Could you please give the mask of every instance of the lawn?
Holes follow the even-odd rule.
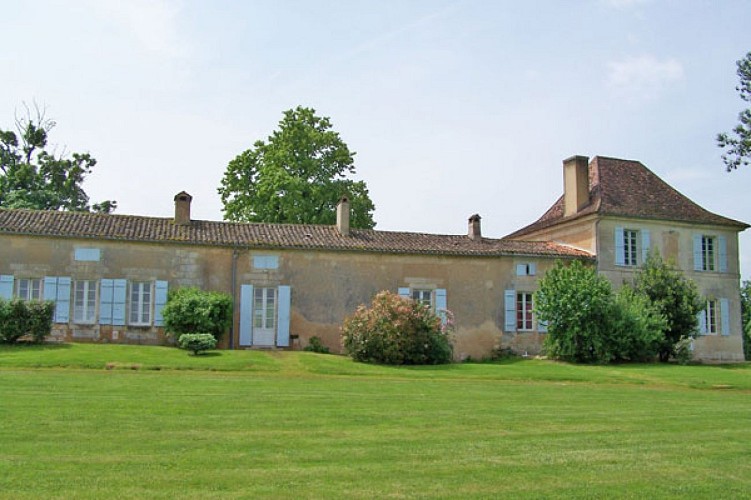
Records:
[[[79,344],[43,347],[0,347],[0,498],[208,498],[535,497],[748,497],[751,490],[751,366],[575,366],[538,360],[412,368],[358,365],[342,357],[302,353],[226,351],[198,358],[171,348]]]

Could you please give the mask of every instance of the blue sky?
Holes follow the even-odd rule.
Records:
[[[0,128],[9,128],[23,103],[39,102],[58,123],[51,140],[62,150],[90,152],[100,163],[84,185],[92,200],[117,199],[118,213],[171,216],[174,194],[184,189],[193,195],[193,218],[221,220],[221,204],[216,190],[229,160],[275,129],[283,110],[304,104],[327,116],[356,155],[357,178],[366,181],[376,206],[375,218],[379,229],[462,234],[471,213],[482,215],[484,236],[500,237],[538,218],[562,192],[561,160],[575,154],[611,156],[639,160],[687,196],[712,211],[751,223],[751,169],[726,174],[714,138],[717,132],[732,129],[743,104],[736,92],[735,62],[751,50],[751,4],[745,1],[639,0],[534,1],[236,1],[0,1],[3,47],[0,51]],[[743,278],[751,278],[751,258],[742,256]],[[751,230],[741,236],[743,255],[751,248]]]

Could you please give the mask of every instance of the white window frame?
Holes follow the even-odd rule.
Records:
[[[623,249],[624,253],[623,257],[625,266],[634,267],[638,265],[639,259],[639,240],[640,232],[641,231],[627,228],[623,228],[623,235],[624,247]]]
[[[718,301],[714,299],[708,299],[706,303],[705,312],[705,331],[707,335],[716,335],[719,333],[718,322]]]
[[[411,298],[416,302],[423,305],[427,305],[431,311],[434,311],[435,302],[432,289],[419,288],[415,288],[411,290]]]
[[[276,330],[277,326],[278,308],[278,287],[264,287],[256,286],[253,291],[252,314],[252,324],[254,329],[259,329]],[[271,298],[271,304],[268,303]]]
[[[98,280],[75,280],[73,288],[73,323],[78,324],[94,324],[96,320],[97,292],[97,286]],[[79,298],[79,290],[81,293]]]
[[[717,253],[717,239],[715,236],[707,235],[701,235],[701,247],[702,271],[710,271],[708,272],[716,271],[717,267],[716,263]]]
[[[153,316],[154,290],[152,281],[131,281],[130,283],[128,324],[136,326],[147,326],[151,325]]]
[[[534,327],[533,326],[534,321],[533,312],[533,296],[532,292],[520,291],[516,291],[516,331],[533,331]]]
[[[22,300],[26,301],[37,300],[42,300],[43,294],[43,279],[39,278],[16,278],[17,285],[16,288],[16,296]]]

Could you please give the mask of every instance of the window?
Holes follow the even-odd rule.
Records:
[[[427,306],[432,310],[432,290],[422,289],[414,289],[412,292],[412,298],[414,301]]]
[[[637,266],[637,230],[625,229],[623,230],[624,248],[624,252],[623,256],[624,260],[624,265],[629,266]]]
[[[715,238],[710,236],[701,236],[701,271],[715,271]]]
[[[17,280],[17,297],[25,301],[34,300],[42,300],[42,279],[29,279],[23,278]]]
[[[532,330],[532,308],[533,303],[532,294],[527,292],[523,292],[521,293],[517,293],[516,316],[517,330]]]
[[[728,241],[726,236],[718,235],[694,234],[693,240],[694,271],[715,272],[725,273],[729,271],[728,266]]]
[[[96,296],[96,280],[76,280],[74,283],[74,322],[81,324],[92,324],[95,320]]]
[[[615,264],[619,266],[635,267],[646,260],[650,247],[650,230],[641,228],[637,229],[615,227]]]
[[[130,305],[130,309],[129,324],[134,325],[149,325],[151,322],[151,313],[152,289],[151,282],[131,282]]]
[[[521,264],[516,264],[516,272],[517,276],[534,276],[536,273],[536,267],[535,263],[525,263]]]
[[[263,329],[274,330],[276,323],[276,298],[277,289],[273,287],[255,287],[254,292],[253,317],[253,325],[254,329]]]
[[[704,318],[705,323],[701,329],[701,331],[707,334],[718,334],[717,309],[717,301],[712,299],[707,300]]]

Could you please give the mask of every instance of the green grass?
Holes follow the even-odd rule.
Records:
[[[0,347],[0,498],[279,498],[350,498],[633,497],[748,497],[751,490],[751,365],[670,367],[662,365],[578,366],[535,360],[500,363],[407,368],[360,365],[341,357],[311,354],[222,351],[213,356],[195,357],[171,348],[77,344],[57,347]]]

